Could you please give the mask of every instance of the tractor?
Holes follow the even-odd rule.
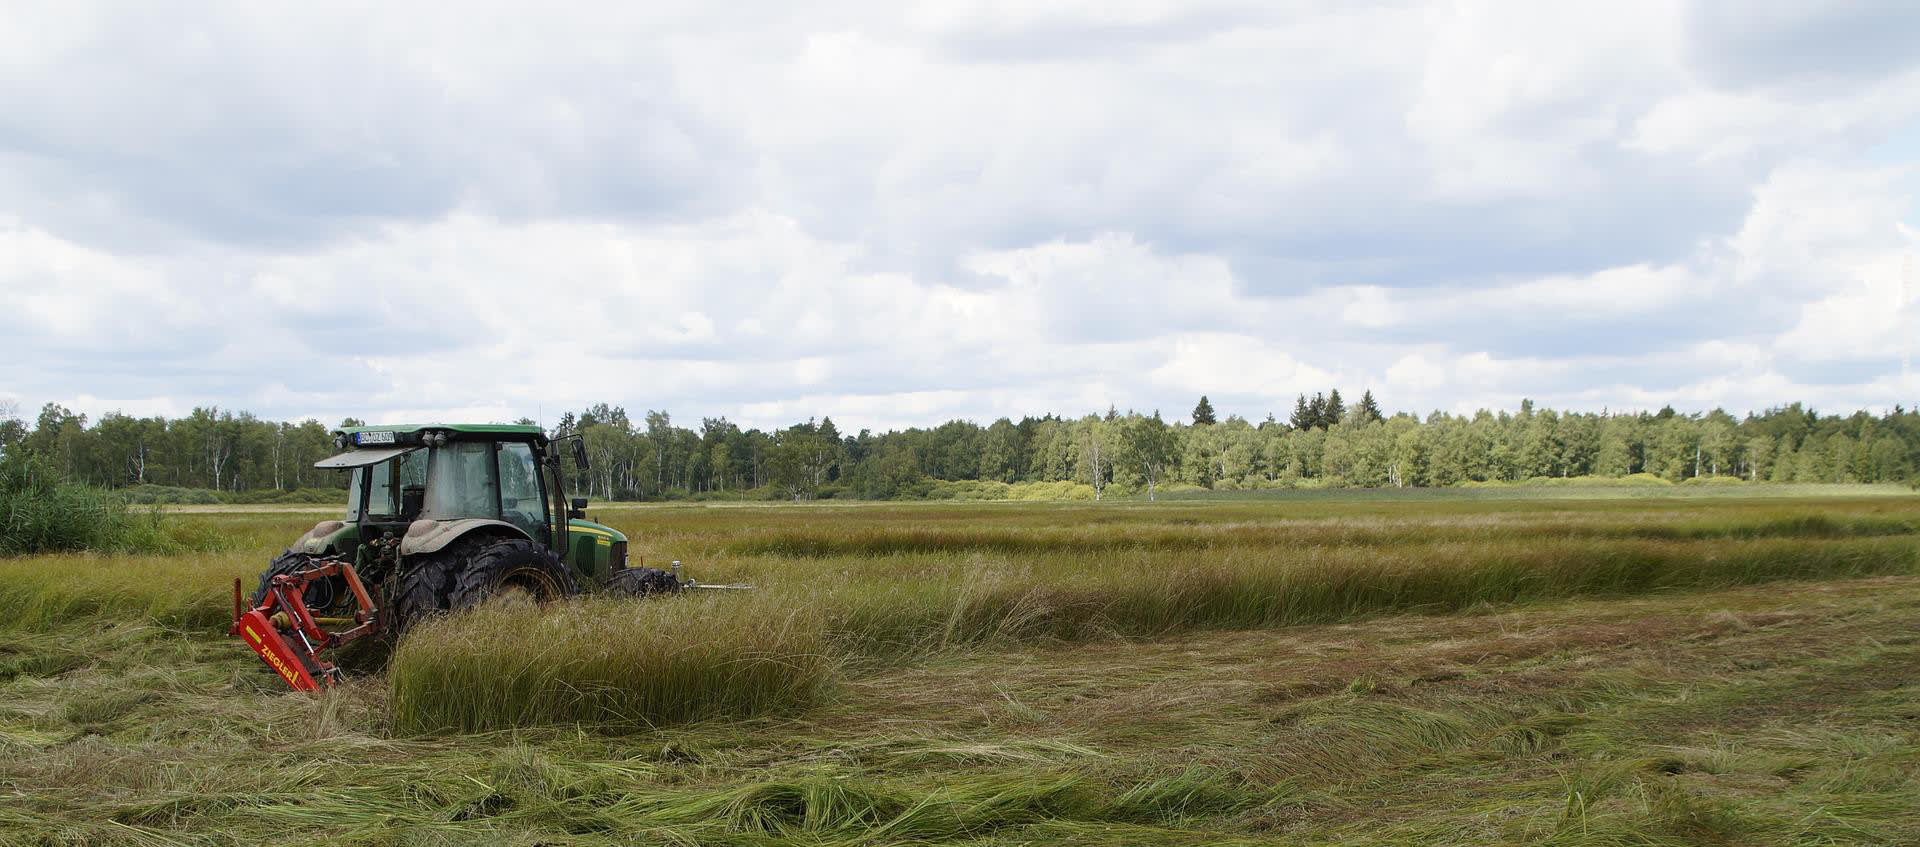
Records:
[[[585,447],[578,435],[551,439],[536,425],[431,425],[347,427],[333,433],[339,453],[314,466],[350,472],[344,518],[319,522],[270,563],[245,604],[240,579],[234,585],[235,620],[231,630],[295,689],[314,690],[337,682],[342,671],[322,653],[363,637],[395,638],[422,619],[497,599],[548,602],[589,589],[635,595],[674,593],[700,584],[679,579],[677,562],[671,571],[629,564],[626,535],[585,518],[586,499],[567,497],[562,466],[563,444],[581,473],[588,468]]]

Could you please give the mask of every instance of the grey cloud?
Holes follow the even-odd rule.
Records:
[[[465,91],[453,85],[463,67],[494,74],[521,43],[380,45],[371,31],[335,29],[300,37],[296,21],[212,19],[197,27],[113,16],[35,74],[0,76],[0,148],[24,168],[38,195],[15,198],[36,220],[66,222],[92,243],[123,243],[124,229],[159,220],[173,237],[264,247],[305,247],[338,239],[382,220],[428,220],[461,206],[502,215],[649,217],[716,213],[741,203],[742,146],[706,124],[691,105],[676,100],[668,66],[642,49],[618,57],[568,53],[562,45],[509,80],[520,89]],[[60,210],[60,198],[101,197],[121,214],[89,221]]]
[[[1700,66],[1716,83],[1733,87],[1776,85],[1850,83],[1865,77],[1883,76],[1920,65],[1920,6],[1905,0],[1697,0],[1688,11],[1690,46]]]

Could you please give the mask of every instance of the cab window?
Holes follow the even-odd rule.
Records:
[[[368,467],[354,469],[351,480],[348,521],[361,520],[359,494],[361,481],[364,475],[371,473],[371,484],[366,503],[367,518],[391,518],[401,514],[403,488],[425,484],[427,477],[428,458],[425,450],[415,450],[397,458]]]
[[[432,460],[427,470],[427,486],[422,517],[433,519],[479,518],[498,518],[500,501],[492,445],[485,442],[454,442],[433,450]]]

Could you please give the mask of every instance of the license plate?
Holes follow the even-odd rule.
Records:
[[[356,433],[356,444],[362,445],[381,444],[393,444],[395,440],[395,433],[391,431],[369,431]]]

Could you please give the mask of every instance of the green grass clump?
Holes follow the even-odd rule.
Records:
[[[760,598],[681,597],[642,602],[626,599],[592,599],[549,609],[498,605],[430,622],[408,635],[395,654],[389,670],[395,724],[406,731],[485,730],[528,725],[584,723],[604,727],[639,727],[717,716],[746,716],[788,710],[816,702],[833,681],[834,668],[818,615],[809,609],[784,607],[771,595]]]

